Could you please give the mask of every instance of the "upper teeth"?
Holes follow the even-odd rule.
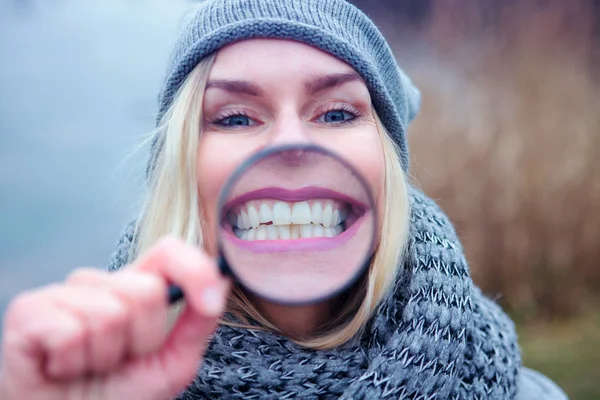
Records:
[[[253,201],[248,203],[239,209],[236,214],[230,213],[228,217],[231,224],[242,230],[253,228],[258,228],[261,224],[284,225],[298,225],[319,224],[326,228],[337,226],[346,219],[346,212],[342,205],[337,202],[329,200],[318,200],[304,201],[293,203],[289,203],[281,201]]]

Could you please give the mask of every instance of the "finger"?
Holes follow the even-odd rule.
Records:
[[[45,371],[48,378],[52,380],[68,380],[78,378],[87,373],[89,369],[88,360],[88,353],[89,339],[87,330],[84,323],[78,318],[72,314],[61,310],[53,306],[47,314],[48,319],[53,323],[61,326],[61,329],[54,332],[48,331],[48,337],[44,339],[43,345],[47,353],[46,358]]]
[[[111,292],[127,305],[129,311],[129,315],[125,345],[127,349],[127,353],[132,356],[142,356],[155,351],[164,343],[167,335],[167,321],[168,309],[164,297],[167,287],[165,280],[160,276],[142,271],[128,270],[123,270],[116,273],[110,273],[94,270],[83,269],[72,274],[69,279],[70,284],[102,288]]]
[[[199,354],[203,353],[209,340],[217,325],[218,317],[208,317],[195,313],[190,307],[186,307],[170,335],[167,342],[163,348],[162,354],[158,355],[163,359],[165,365],[184,359],[188,353],[197,362]],[[220,297],[219,301],[225,301],[228,295],[231,284],[229,281],[222,281],[216,289],[216,294]]]
[[[127,340],[130,315],[128,306],[109,291],[102,289],[64,285],[55,291],[48,294],[48,300],[58,308],[72,315],[82,323],[85,329],[85,342],[84,353],[86,357],[86,367],[89,372],[98,373],[110,372],[125,357],[125,345]]]
[[[182,391],[196,376],[196,372],[209,340],[217,325],[218,317],[207,317],[197,313],[192,307],[186,305],[182,315],[173,330],[167,342],[159,352],[151,356],[137,360],[126,366],[124,370],[110,378],[108,382],[109,392],[116,395],[121,394],[118,390],[122,385],[122,377],[126,375],[133,387],[141,387],[145,393],[149,393],[155,398],[172,398]],[[219,285],[220,295],[225,298],[229,290],[229,282]]]
[[[221,275],[215,262],[202,251],[186,244],[178,238],[168,237],[162,240],[131,266],[132,269],[160,274],[169,282],[181,287],[189,304],[198,312],[208,317],[216,317],[222,314],[224,307],[220,294],[221,286],[225,280]]]
[[[199,363],[205,352],[211,337],[217,326],[218,317],[204,316],[195,312],[190,307],[186,307],[181,317],[178,321],[162,351],[157,356],[160,361],[158,365],[163,365],[165,370],[165,388],[167,396],[174,396],[191,382],[196,375]],[[215,295],[220,297],[219,301],[225,302],[231,286],[230,281],[224,280],[215,289]]]
[[[113,275],[105,271],[93,268],[83,267],[74,270],[69,274],[65,280],[65,284],[88,285],[94,287],[100,287],[104,286],[107,281],[107,278]]]
[[[163,349],[157,356],[159,361],[156,365],[163,365],[164,386],[165,396],[173,397],[188,385],[194,379],[210,338],[217,325],[218,317],[204,317],[187,306]],[[221,296],[226,297],[225,289]]]
[[[6,314],[3,343],[4,373],[16,381],[20,379],[26,379],[31,386],[44,382],[47,378],[64,379],[76,377],[85,372],[86,367],[85,342],[86,331],[83,322],[73,315],[51,304],[48,300],[48,294],[57,288],[53,286],[23,294],[12,302]]]

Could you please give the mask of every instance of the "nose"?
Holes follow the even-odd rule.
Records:
[[[299,144],[308,144],[312,142],[308,128],[301,118],[294,111],[289,111],[284,114],[280,114],[272,127],[270,138],[270,145],[273,146]]]
[[[311,149],[288,149],[290,150],[278,151],[270,156],[260,164],[266,170],[274,172],[279,178],[284,177],[288,180],[295,181],[302,180],[303,182],[309,177],[317,176],[319,170],[322,174],[324,160],[325,156]]]
[[[285,167],[297,168],[301,166],[304,167],[314,166],[317,160],[318,155],[313,152],[309,150],[297,149],[291,149],[293,150],[288,150],[278,153],[276,161],[278,165]]]

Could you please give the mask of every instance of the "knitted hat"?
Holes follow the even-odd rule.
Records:
[[[227,45],[240,40],[256,38],[273,38],[295,40],[318,48],[348,63],[362,76],[370,92],[373,104],[384,125],[401,150],[401,159],[404,170],[409,170],[409,156],[405,128],[415,117],[420,106],[420,93],[398,65],[387,42],[372,21],[356,7],[343,0],[206,0],[195,7],[183,27],[172,54],[164,83],[159,96],[159,110],[157,122],[161,120],[173,100],[175,94],[187,76],[203,58]],[[153,154],[162,140],[158,136],[152,146]]]

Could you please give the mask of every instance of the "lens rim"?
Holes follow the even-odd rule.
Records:
[[[371,264],[375,247],[375,242],[380,223],[378,211],[371,191],[366,180],[348,161],[338,154],[330,150],[314,144],[302,143],[271,146],[255,153],[240,164],[224,185],[219,197],[217,208],[217,243],[219,266],[223,275],[230,276],[237,284],[250,293],[272,303],[285,306],[298,306],[309,305],[323,302],[343,293],[355,285],[358,279],[362,276]],[[367,194],[368,204],[373,214],[374,220],[369,250],[362,261],[360,266],[355,273],[346,283],[330,293],[308,300],[288,301],[271,297],[261,293],[245,284],[232,267],[228,260],[224,249],[221,231],[222,211],[228,200],[228,195],[241,176],[256,163],[277,153],[295,150],[315,152],[335,159],[352,173],[357,179]]]

